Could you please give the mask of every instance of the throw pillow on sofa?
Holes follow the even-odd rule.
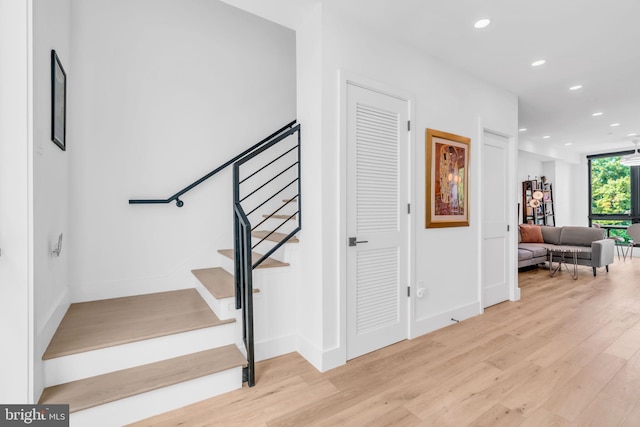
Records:
[[[539,225],[521,224],[519,227],[521,238],[521,243],[544,243],[544,239],[543,239],[541,227]]]

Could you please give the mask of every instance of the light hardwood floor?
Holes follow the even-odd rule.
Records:
[[[337,369],[321,374],[295,353],[262,362],[257,365],[257,385],[163,414],[136,424],[140,426],[338,426],[581,426],[640,426],[640,259],[613,264],[608,275],[602,268],[594,279],[590,268],[580,267],[578,280],[572,280],[566,270],[552,279],[544,269],[520,273],[519,280],[522,296],[520,302],[506,302],[487,309],[484,314],[410,341],[405,341],[358,358]]]

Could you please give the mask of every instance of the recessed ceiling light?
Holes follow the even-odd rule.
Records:
[[[545,139],[549,139],[551,137],[548,135],[546,135],[541,138]]]
[[[635,133],[630,133],[626,135],[629,137],[637,136],[637,134]]]
[[[569,142],[564,144],[566,146],[570,146],[574,143]]]
[[[487,27],[491,22],[491,20],[487,18],[484,18],[480,19],[474,23],[474,27],[477,29],[481,29]]]
[[[543,65],[546,63],[546,60],[542,59],[538,60],[537,60],[532,63],[531,66],[536,67]]]
[[[596,112],[591,115],[595,117],[599,116],[602,116],[603,114],[603,112]]]
[[[581,89],[584,86],[580,85],[574,85],[569,88],[569,90],[574,91]]]
[[[521,128],[520,127],[519,132],[525,132],[529,129],[525,128]]]
[[[614,123],[610,124],[610,127],[615,127],[620,126],[620,123]]]

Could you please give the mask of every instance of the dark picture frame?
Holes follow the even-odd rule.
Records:
[[[51,50],[51,139],[61,150],[66,151],[66,98],[67,78],[66,73],[55,50]]]
[[[469,184],[470,138],[431,129],[426,129],[426,215],[425,228],[434,228],[469,226]]]

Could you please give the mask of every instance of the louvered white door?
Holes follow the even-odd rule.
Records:
[[[349,238],[347,250],[347,358],[351,359],[407,338],[408,218],[407,209],[408,167],[408,102],[349,84],[347,88],[347,231]]]

